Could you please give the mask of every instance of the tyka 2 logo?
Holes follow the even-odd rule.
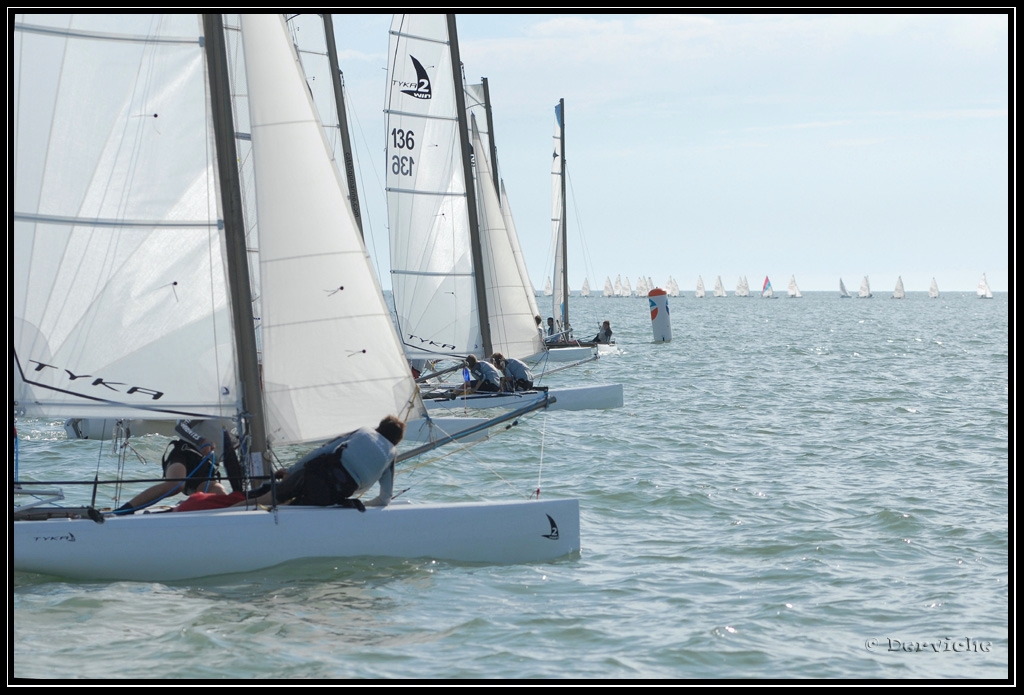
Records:
[[[412,96],[418,99],[430,99],[432,96],[432,89],[430,79],[425,69],[419,61],[414,57],[410,55],[410,58],[416,71],[417,77],[417,81],[414,88],[408,89],[401,89],[402,93]],[[408,83],[399,83],[402,84],[410,84]]]

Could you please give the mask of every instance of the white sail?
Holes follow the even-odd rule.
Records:
[[[713,292],[713,296],[718,297],[723,297],[727,296],[725,288],[720,275],[716,279],[715,287]]]
[[[939,290],[935,279],[933,276],[929,289],[929,298],[939,298]]]
[[[734,296],[743,297],[749,297],[749,287],[746,278],[741,276],[738,279],[736,291]]]
[[[553,292],[551,281],[551,277],[545,277],[545,286],[543,292],[545,296],[552,296]]]
[[[994,298],[987,282],[984,272],[977,288],[976,293],[978,298]]]
[[[250,109],[260,240],[261,314],[264,400],[267,408],[268,434],[276,443],[320,441],[392,414],[424,413],[368,255],[360,239],[347,194],[292,43],[276,15],[243,15],[241,23]]]
[[[695,294],[694,293],[695,298],[705,298],[705,290],[703,281],[701,276],[698,276],[698,279]]]
[[[391,28],[389,75],[387,98],[387,191],[391,254],[391,276],[397,323],[407,356],[411,358],[450,355],[484,354],[470,236],[467,183],[464,174],[455,91],[462,78],[453,74],[445,15],[427,14],[422,15],[396,15]]]
[[[679,297],[679,288],[678,284],[674,279],[674,277],[670,275],[667,284],[667,289],[669,296],[675,297]]]
[[[841,277],[840,280],[840,298],[848,298],[851,296],[847,290],[847,289]]]
[[[618,297],[623,296],[623,286],[621,280],[621,275],[617,275],[614,285],[614,295]]]
[[[797,298],[803,297],[799,289],[795,280],[795,275],[791,277],[787,290],[788,297]]]
[[[152,16],[128,14],[112,16],[29,15],[18,18],[13,38],[14,137],[10,159],[13,169],[12,345],[13,396],[16,414],[49,417],[142,416],[153,419],[176,419],[184,416],[231,417],[238,411],[239,395],[226,282],[223,233],[208,119],[201,29],[195,16],[169,15],[157,24]],[[197,359],[169,360],[166,356],[184,353]],[[138,89],[143,74],[148,88]]]
[[[869,298],[873,296],[871,292],[869,283],[868,276],[864,276],[859,290],[858,297],[861,298]]]
[[[611,277],[606,277],[606,280],[604,284],[603,296],[607,297],[616,295],[610,278]]]
[[[466,109],[475,123],[481,146],[474,145],[474,150],[486,154],[489,172],[477,171],[477,175],[487,179],[492,188],[497,180],[499,205],[508,242],[495,238],[492,243],[499,257],[503,254],[497,247],[504,249],[506,243],[514,258],[518,273],[518,281],[502,269],[503,281],[488,279],[487,287],[492,289],[495,285],[503,287],[500,298],[488,294],[489,308],[489,317],[493,327],[492,332],[496,331],[505,337],[496,342],[492,339],[492,348],[510,357],[523,357],[543,349],[535,318],[540,315],[535,292],[527,270],[504,181],[496,172],[498,165],[495,154],[493,162],[490,153],[495,150],[493,136],[487,129],[489,108],[487,90],[483,83],[465,85]],[[511,343],[528,343],[533,352],[521,353],[524,347],[512,348]],[[493,223],[485,225],[489,232],[496,235],[500,233],[499,225]],[[525,313],[531,317],[526,328],[517,316]],[[494,265],[502,262],[497,256],[489,259],[488,264]],[[478,200],[482,199],[486,192],[478,190]],[[485,212],[481,206],[481,221]],[[490,201],[490,192],[485,194]]]
[[[476,167],[475,174],[483,264],[482,270],[488,306],[488,321],[491,331],[491,352],[500,352],[508,357],[521,358],[536,354],[544,349],[535,319],[535,310],[528,299],[533,295],[532,288],[524,285],[518,256],[518,241],[513,239],[506,226],[506,218],[503,214],[497,192],[494,187],[489,157],[476,125],[475,115],[471,119],[472,143]]]
[[[892,297],[896,299],[905,299],[905,292],[904,287],[901,276],[899,276]]]
[[[526,301],[530,312],[533,317],[540,317],[540,311],[536,299],[536,295],[525,264],[525,259],[521,249],[511,209],[511,205],[508,199],[503,180],[500,185],[501,207],[510,244],[515,257],[520,276],[522,290],[526,295]],[[538,336],[538,342],[541,342],[535,325],[534,331]]]
[[[580,293],[582,297],[589,297],[590,293],[589,279],[585,278],[582,288]]]
[[[622,292],[622,296],[628,297],[632,296],[632,288],[627,276],[623,281]]]

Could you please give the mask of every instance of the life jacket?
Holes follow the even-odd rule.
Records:
[[[188,441],[177,439],[171,442],[162,459],[162,466],[165,473],[168,467],[175,463],[180,463],[185,466],[187,480],[184,485],[185,493],[190,494],[211,481],[207,479],[217,477],[216,461],[212,455],[204,458]]]

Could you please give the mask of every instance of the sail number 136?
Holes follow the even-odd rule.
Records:
[[[412,156],[408,156],[393,154],[391,160],[391,165],[392,173],[396,175],[411,176],[413,172],[414,160]],[[391,133],[393,149],[405,149],[410,150],[414,149],[414,132],[401,129],[392,129]]]

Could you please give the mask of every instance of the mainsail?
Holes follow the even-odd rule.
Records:
[[[901,276],[900,278],[899,276],[892,297],[898,299],[905,299],[905,291]]]

